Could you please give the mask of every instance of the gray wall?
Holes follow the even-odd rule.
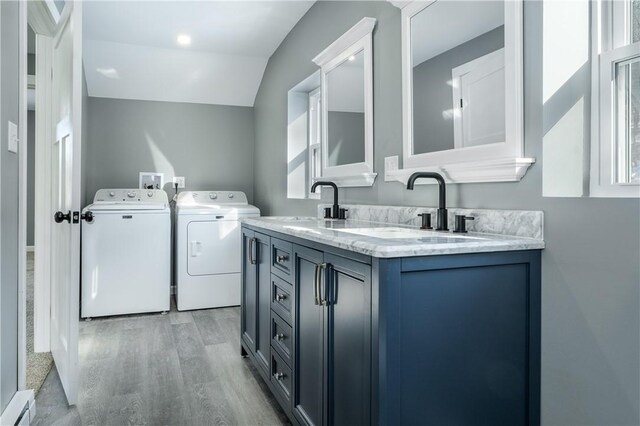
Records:
[[[27,171],[28,175],[27,180],[27,246],[33,246],[34,242],[34,212],[35,190],[35,111],[28,111],[27,116],[27,148],[28,152],[27,161]]]
[[[253,154],[254,136],[252,108],[178,103],[122,100],[88,97],[88,132],[85,146],[87,150],[86,167],[86,199],[90,203],[97,189],[137,187],[139,172],[165,172],[165,181],[175,176],[185,176],[187,190],[237,190],[246,192],[249,200],[253,200]],[[171,197],[173,193],[168,183],[165,187]],[[282,142],[286,147],[286,135]]]
[[[504,47],[504,26],[500,26],[465,43],[455,47],[418,65],[413,69],[414,117],[414,153],[434,152],[454,148],[454,130],[452,118],[443,119],[443,111],[452,110],[452,87],[450,83],[452,69]]]
[[[476,208],[530,209],[544,211],[546,248],[543,253],[542,326],[542,420],[544,424],[638,424],[640,396],[640,305],[640,201],[636,199],[542,198],[542,139],[544,134],[542,90],[542,2],[525,2],[525,155],[539,159],[520,183],[449,185],[448,196],[450,206]],[[374,34],[374,110],[375,168],[379,175],[373,188],[351,188],[340,190],[340,201],[352,203],[435,206],[438,188],[429,184],[408,192],[399,183],[383,182],[384,157],[402,154],[400,11],[386,2],[320,2],[316,3],[294,28],[270,59],[255,104],[255,181],[255,202],[265,215],[314,215],[317,203],[311,200],[287,200],[286,195],[286,154],[287,90],[316,70],[311,59],[363,17],[368,16],[379,19]],[[331,191],[323,191],[324,201],[329,201]],[[588,96],[588,86],[579,88]]]
[[[17,309],[18,305],[18,178],[19,165],[18,155],[8,152],[7,121],[18,124],[19,110],[19,2],[0,2],[1,28],[0,43],[0,158],[0,327],[0,413],[4,410],[17,389],[17,369],[18,343],[17,339],[18,323]]]
[[[364,113],[350,112],[330,111],[328,114],[328,136],[327,140],[328,146],[329,165],[333,166],[364,162],[364,144],[365,132]]]

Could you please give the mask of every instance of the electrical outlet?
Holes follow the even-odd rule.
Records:
[[[185,188],[185,177],[173,177],[173,181],[174,185],[177,183],[179,189],[184,188]]]

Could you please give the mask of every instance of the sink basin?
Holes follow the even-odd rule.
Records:
[[[480,239],[476,237],[461,235],[454,235],[432,231],[397,227],[373,227],[371,228],[359,228],[333,229],[336,231],[369,237],[385,239],[431,239],[435,238],[454,242],[457,240],[469,240]]]

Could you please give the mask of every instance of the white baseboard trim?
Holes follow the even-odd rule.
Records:
[[[35,405],[34,390],[25,390],[16,392],[6,408],[0,416],[0,425],[5,426],[5,425],[10,426],[17,424],[28,424],[35,418]],[[23,415],[28,415],[28,422],[24,422],[27,420]]]
[[[26,246],[26,251],[29,252],[33,252],[35,251],[35,247],[33,246]]]

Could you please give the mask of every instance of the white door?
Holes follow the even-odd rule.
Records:
[[[57,212],[52,227],[51,252],[51,350],[69,405],[75,404],[77,400],[78,384],[79,283],[80,259],[80,223],[79,223],[81,176],[81,95],[82,86],[81,67],[81,2],[68,2],[72,9],[67,21],[62,25],[54,39],[53,60],[53,103],[52,107],[53,121],[56,125],[52,154],[52,174],[51,178],[53,211]]]
[[[504,48],[495,51],[453,69],[452,72],[454,113],[454,148],[459,148],[503,142],[506,140],[505,120],[505,103]]]

